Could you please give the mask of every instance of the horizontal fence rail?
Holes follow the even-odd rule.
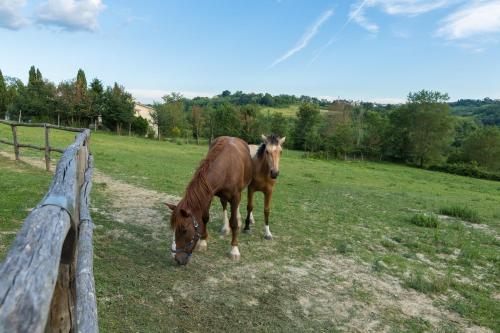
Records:
[[[0,120],[0,124],[4,124],[11,127],[13,140],[12,142],[6,140],[0,139],[0,143],[13,146],[16,160],[19,160],[20,158],[19,148],[28,148],[43,151],[45,152],[46,171],[50,171],[50,153],[53,151],[63,153],[64,151],[63,149],[51,147],[49,141],[49,129],[53,129],[72,132],[76,132],[81,133],[86,129],[69,127],[58,126],[50,124],[44,123],[21,123],[3,120]],[[17,131],[17,127],[33,127],[44,128],[45,136],[45,146],[38,146],[30,144],[24,144],[19,142],[19,137]]]
[[[93,160],[89,150],[90,131],[87,129],[80,131],[73,143],[66,148],[58,164],[47,194],[26,219],[7,255],[6,259],[0,264],[0,332],[87,332],[98,332],[95,289],[93,273],[93,260],[92,237],[93,224],[89,212],[89,196],[92,184]]]

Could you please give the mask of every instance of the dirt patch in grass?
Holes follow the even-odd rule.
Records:
[[[300,269],[294,266],[288,266],[288,270],[300,287],[301,291],[298,297],[298,301],[305,314],[317,318],[330,319],[338,328],[357,331],[383,331],[389,328],[386,321],[391,313],[399,313],[406,318],[415,319],[420,318],[427,322],[435,329],[446,326],[451,322],[456,324],[463,329],[471,329],[477,332],[490,332],[489,330],[474,326],[469,326],[468,322],[456,314],[435,306],[432,298],[426,295],[404,287],[400,280],[392,276],[384,274],[374,274],[371,267],[364,263],[360,263],[353,259],[340,256],[321,257],[313,262],[305,262]],[[317,280],[311,284],[311,279]]]
[[[179,197],[167,195],[159,192],[128,184],[110,177],[98,171],[94,171],[94,182],[103,187],[103,191],[109,201],[109,209],[105,212],[101,212],[111,217],[117,222],[140,225],[153,226],[157,226],[164,223],[164,217],[159,208],[164,202],[177,203],[180,199]]]

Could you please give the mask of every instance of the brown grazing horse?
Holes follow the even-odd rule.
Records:
[[[240,259],[240,254],[238,248],[238,220],[237,213],[241,198],[241,192],[250,182],[252,178],[252,161],[247,143],[240,139],[231,137],[219,137],[212,144],[205,159],[201,163],[187,187],[185,194],[177,206],[169,204],[166,205],[172,210],[171,221],[171,226],[174,231],[174,242],[171,247],[177,264],[186,265],[199,240],[198,248],[201,250],[206,249],[208,235],[206,226],[209,220],[209,210],[213,197],[217,196],[225,203],[229,202],[231,206],[231,215],[230,224],[232,233],[231,250],[230,255],[232,259]]]
[[[281,138],[273,134],[266,137],[262,135],[263,143],[259,146],[253,145],[249,145],[250,151],[252,156],[253,172],[252,180],[248,187],[247,219],[246,217],[244,232],[250,233],[250,223],[254,224],[253,212],[253,196],[256,191],[264,192],[264,197],[265,239],[269,240],[273,239],[269,227],[270,204],[273,191],[276,180],[279,174],[279,167],[282,150],[282,146],[285,141],[286,137]],[[224,225],[221,231],[223,233],[227,233],[229,228],[229,223],[225,206],[223,203],[224,215]]]

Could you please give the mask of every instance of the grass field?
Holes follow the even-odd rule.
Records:
[[[270,224],[274,238],[271,242],[263,239],[262,197],[258,194],[255,214],[256,224],[251,235],[240,235],[241,262],[233,262],[226,256],[230,240],[217,235],[222,221],[218,202],[213,203],[208,252],[194,254],[191,263],[184,267],[176,267],[169,258],[170,233],[167,213],[160,202],[167,194],[181,195],[197,164],[206,152],[206,146],[182,145],[98,133],[92,136],[91,146],[100,175],[96,176],[92,199],[95,228],[95,271],[101,332],[228,331],[260,331],[279,332],[302,331],[409,331],[413,332],[500,331],[500,183],[457,176],[383,163],[327,161],[304,159],[299,152],[285,151],[281,164],[280,176],[273,200]],[[0,156],[0,242],[0,256],[4,253],[27,210],[40,200],[49,183],[50,174]],[[34,129],[22,129],[21,142],[34,143],[41,141],[42,133]],[[54,142],[62,146],[73,140],[71,135],[54,132]],[[8,128],[0,125],[0,138],[9,138]],[[22,156],[39,157],[38,153],[22,151]],[[11,152],[12,148],[0,144],[0,151]]]
[[[288,117],[296,117],[296,115],[299,109],[299,105],[297,104],[295,105],[291,105],[287,107],[262,107],[261,112],[265,115],[267,115],[268,111],[270,114],[276,113],[280,113]],[[329,111],[325,109],[321,109],[320,112],[322,113],[326,113]]]

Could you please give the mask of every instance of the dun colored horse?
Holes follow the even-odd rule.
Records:
[[[231,212],[230,225],[232,233],[231,250],[230,255],[232,259],[240,259],[240,254],[238,248],[238,213],[242,190],[252,181],[252,161],[247,143],[240,139],[231,137],[219,137],[212,144],[205,159],[201,163],[187,187],[185,194],[177,206],[169,204],[166,205],[172,210],[171,221],[171,226],[174,231],[174,238],[172,249],[176,263],[186,265],[198,242],[198,249],[202,250],[206,249],[208,235],[206,226],[209,220],[209,210],[213,196],[218,196],[223,204],[229,202],[231,206]]]
[[[252,156],[253,172],[252,180],[248,187],[247,217],[246,218],[244,232],[250,233],[250,223],[254,224],[253,209],[253,196],[256,191],[264,192],[264,201],[265,239],[269,240],[273,239],[269,227],[270,204],[273,191],[276,180],[279,174],[279,166],[282,150],[282,146],[285,141],[286,137],[281,138],[275,135],[262,136],[263,143],[259,146],[253,145],[249,145],[250,151]],[[221,233],[228,233],[229,229],[229,224],[226,207],[223,202],[224,216],[224,224]]]

